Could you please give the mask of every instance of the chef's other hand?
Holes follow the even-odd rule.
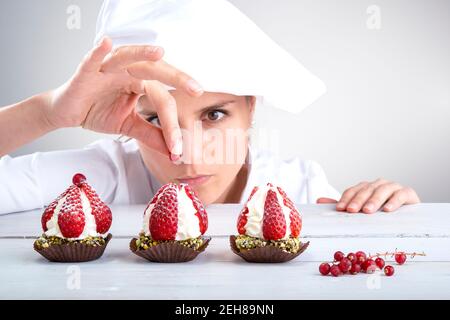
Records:
[[[380,209],[386,212],[391,212],[406,204],[415,204],[421,202],[416,192],[410,187],[406,187],[394,182],[388,181],[380,178],[372,182],[362,182],[345,190],[340,200],[338,201],[334,199],[326,198],[319,198],[316,203],[336,203],[336,210],[341,211],[346,211],[350,213],[364,212],[365,213],[373,213]]]

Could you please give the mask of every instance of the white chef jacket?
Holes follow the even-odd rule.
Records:
[[[146,167],[141,157],[137,143],[134,139],[127,142],[122,142],[110,139],[102,139],[90,144],[82,149],[45,152],[39,152],[32,154],[13,158],[7,155],[0,158],[0,214],[29,210],[43,207],[49,204],[71,184],[72,176],[78,172],[83,173],[87,178],[89,183],[97,192],[102,200],[110,204],[145,204],[150,200],[161,185]],[[296,157],[286,161],[278,158],[269,152],[263,152],[250,148],[247,160],[251,164],[247,182],[240,201],[242,203],[246,201],[253,187],[270,182],[281,186],[295,203],[315,203],[317,198],[324,197],[339,199],[340,195],[328,182],[325,173],[319,164],[313,161],[300,159]]]

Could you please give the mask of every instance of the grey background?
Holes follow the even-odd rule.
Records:
[[[279,152],[285,157],[297,155],[318,161],[324,168],[331,183],[341,191],[357,182],[382,177],[414,187],[425,202],[450,202],[450,99],[449,95],[450,81],[450,0],[386,0],[380,1],[332,0],[310,1],[233,0],[232,2],[251,18],[266,32],[327,84],[328,92],[315,103],[300,114],[295,116],[271,110],[257,110],[256,128],[263,123],[279,131],[282,142]],[[2,1],[0,13],[0,37],[2,45],[0,67],[2,71],[0,105],[8,105],[32,95],[58,86],[68,79],[85,53],[90,49],[94,35],[96,17],[101,4],[100,0],[16,0]],[[80,147],[103,136],[76,128],[55,131],[14,152],[12,156],[41,151]],[[71,3],[81,7],[81,30],[70,30],[66,28],[67,8]],[[370,30],[366,25],[368,6],[375,4],[381,9],[381,30]]]

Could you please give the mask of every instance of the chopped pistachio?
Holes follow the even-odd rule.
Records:
[[[185,240],[168,240],[160,241],[155,240],[148,236],[145,236],[145,234],[141,233],[136,241],[136,246],[138,250],[146,250],[151,247],[163,243],[177,243],[184,246],[188,247],[192,249],[197,250],[201,247],[204,241],[201,237],[193,238]]]
[[[272,246],[279,248],[284,251],[291,253],[296,253],[300,249],[301,245],[300,239],[291,237],[287,239],[277,240],[266,240],[258,238],[245,235],[238,235],[235,240],[237,248],[240,250],[247,250],[259,247]]]
[[[38,248],[47,248],[53,245],[62,245],[67,244],[80,243],[92,246],[102,246],[106,244],[105,238],[101,237],[94,237],[90,236],[83,239],[77,240],[72,240],[55,236],[48,236],[44,234],[36,240],[36,244]]]

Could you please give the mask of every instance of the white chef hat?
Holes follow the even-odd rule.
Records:
[[[255,95],[263,105],[270,105],[291,112],[298,112],[312,103],[327,90],[324,83],[306,69],[292,56],[277,44],[246,16],[228,1],[218,0],[105,0],[99,14],[97,22],[96,43],[104,36],[111,37],[114,47],[135,44],[147,44],[162,46],[165,52],[163,59],[168,63],[190,75],[200,83],[205,91],[227,93],[237,95]],[[166,86],[169,90],[175,88]]]

